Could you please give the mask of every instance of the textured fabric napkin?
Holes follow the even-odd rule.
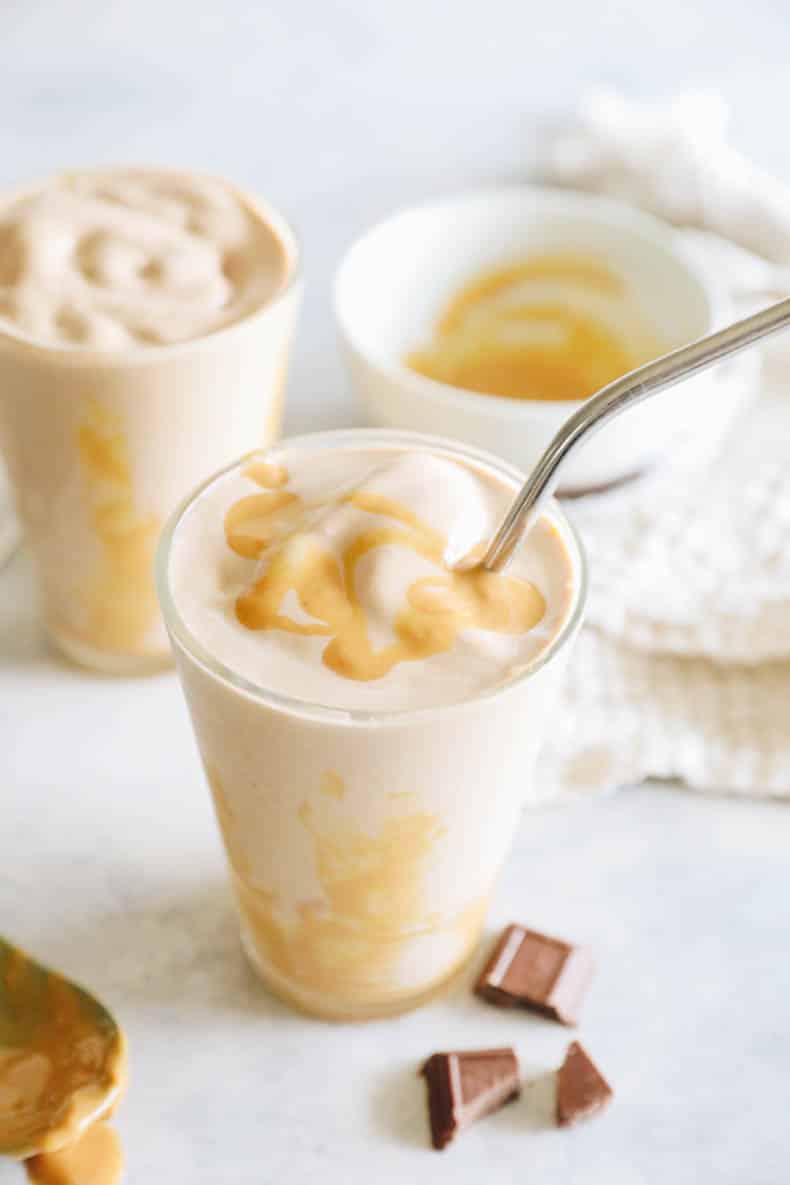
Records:
[[[591,563],[591,589],[587,621],[568,671],[561,708],[541,759],[535,794],[543,799],[606,790],[652,778],[673,778],[702,791],[790,797],[790,356],[786,347],[768,357],[758,386],[723,441],[693,442],[654,475],[619,491],[570,503],[569,510],[583,534]],[[636,107],[615,96],[599,94],[583,105],[578,124],[553,140],[542,174],[546,179],[623,197],[671,221],[714,232],[694,241],[735,291],[781,295],[788,277],[770,261],[790,260],[790,191],[760,173],[727,147],[720,122],[710,122],[719,107],[693,96],[662,109]],[[755,366],[732,363],[721,369],[719,380],[757,386]]]

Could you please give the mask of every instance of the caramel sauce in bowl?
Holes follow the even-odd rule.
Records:
[[[535,401],[576,401],[585,399],[610,382],[663,352],[630,299],[624,279],[596,258],[559,252],[534,256],[517,264],[495,268],[472,279],[453,299],[437,323],[430,342],[406,355],[406,365],[425,377],[480,394]]]
[[[335,307],[341,345],[355,391],[373,423],[401,430],[417,429],[454,438],[495,453],[524,470],[531,469],[562,422],[601,386],[653,357],[702,336],[729,319],[730,300],[677,234],[652,217],[608,199],[525,184],[469,193],[400,212],[369,230],[349,249],[336,274]],[[561,493],[605,486],[648,469],[714,415],[728,421],[739,407],[745,387],[700,374],[679,390],[607,427],[568,467]]]

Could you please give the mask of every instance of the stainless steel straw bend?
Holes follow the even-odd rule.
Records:
[[[665,389],[770,335],[790,325],[790,297],[757,313],[646,364],[607,385],[589,399],[561,426],[525,483],[478,564],[489,571],[500,571],[507,565],[514,551],[527,534],[555,489],[563,465],[570,455],[588,441],[595,432],[619,415]]]

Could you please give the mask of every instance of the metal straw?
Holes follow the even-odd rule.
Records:
[[[613,381],[587,400],[559,429],[514,501],[478,565],[490,571],[501,571],[507,566],[515,550],[524,539],[554,491],[563,465],[571,454],[589,440],[595,432],[619,415],[661,391],[776,332],[790,325],[790,297],[750,316],[646,364]]]

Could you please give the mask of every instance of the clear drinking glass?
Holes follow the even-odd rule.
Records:
[[[213,485],[250,464],[249,456],[203,484],[165,526],[156,563],[159,596],[224,841],[246,951],[265,983],[278,995],[310,1013],[338,1019],[360,1019],[407,1010],[433,994],[466,962],[478,941],[494,882],[512,841],[523,806],[529,802],[535,756],[552,716],[557,686],[582,619],[586,595],[586,564],[576,533],[557,506],[549,512],[572,560],[574,593],[569,617],[555,639],[529,668],[498,689],[459,703],[415,711],[359,711],[302,702],[249,682],[206,650],[184,624],[171,583],[171,558],[182,524]],[[297,454],[375,444],[403,448],[428,445],[434,453],[486,471],[517,491],[524,477],[512,467],[472,448],[415,434],[376,430],[321,433],[280,443],[265,459],[287,466]]]
[[[182,498],[201,478],[245,451],[271,443],[279,435],[287,360],[300,299],[299,249],[294,233],[278,212],[239,193],[244,207],[274,231],[284,247],[287,276],[278,294],[236,322],[191,341],[105,350],[33,341],[0,329],[0,447],[5,455],[17,509],[38,574],[46,629],[56,646],[76,662],[107,672],[133,674],[154,670],[171,662],[171,652],[157,605],[153,568],[160,528]]]

